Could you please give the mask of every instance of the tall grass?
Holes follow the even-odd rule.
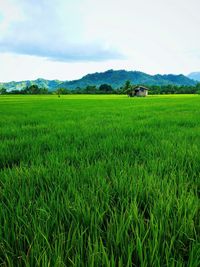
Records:
[[[59,99],[55,96],[0,96],[0,103],[0,266],[77,266],[127,266],[156,266],[183,266],[196,267],[200,266],[200,238],[199,188],[200,168],[200,96],[174,96],[139,98],[130,99],[124,96],[63,96]]]

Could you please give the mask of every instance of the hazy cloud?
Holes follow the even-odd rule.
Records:
[[[21,41],[17,42],[15,39],[15,42],[9,41],[0,42],[0,48],[1,52],[11,52],[19,54],[30,55],[42,57],[52,60],[59,61],[102,61],[104,60],[122,58],[122,55],[112,50],[109,50],[105,48],[96,46],[91,44],[78,46],[74,45],[70,47],[71,46],[58,46],[54,44],[49,43],[48,46],[44,43],[45,44],[34,43],[30,43],[25,40],[23,42]]]
[[[4,8],[2,11],[5,15],[5,19],[4,24],[7,24],[0,37],[0,52],[11,52],[19,54],[32,55],[59,61],[99,61],[111,59],[117,59],[122,58],[122,55],[113,48],[107,47],[100,42],[97,42],[91,38],[91,42],[85,39],[83,25],[78,3],[81,1],[77,0],[70,1],[53,0],[34,0],[29,1],[21,0],[16,1],[12,0],[0,0],[0,4],[6,1],[10,1],[4,4]],[[21,14],[20,18],[16,16],[15,4]],[[12,7],[13,12],[9,11],[10,7]],[[12,17],[12,12],[14,13],[13,20]]]

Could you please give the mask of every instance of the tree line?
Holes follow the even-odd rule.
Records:
[[[23,89],[19,90],[7,90],[4,88],[0,88],[0,93],[1,95],[10,94],[29,95],[46,94],[57,94],[58,96],[62,95],[73,94],[129,94],[131,90],[133,90],[136,85],[132,85],[130,81],[126,81],[124,85],[119,88],[113,88],[111,85],[107,84],[103,84],[98,87],[94,85],[89,85],[84,88],[77,87],[76,89],[58,88],[53,91],[50,91],[46,88],[41,88],[37,86],[39,85],[34,85],[28,86]],[[154,86],[156,85],[147,86],[149,89],[149,93],[150,95],[161,94],[200,94],[200,83],[198,83],[194,86],[178,86],[174,85]]]

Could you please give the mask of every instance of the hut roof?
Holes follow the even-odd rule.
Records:
[[[136,90],[134,89],[142,90],[140,89],[144,90],[148,90],[150,89],[144,86],[136,86],[132,89]]]

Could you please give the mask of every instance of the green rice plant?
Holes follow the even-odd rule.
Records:
[[[151,96],[144,98],[131,98],[115,95],[70,95],[58,97],[53,95],[29,96],[1,96],[0,101],[0,266],[26,266],[81,266],[127,266],[151,266],[181,266],[200,267],[200,215],[199,211],[200,151],[200,106],[199,97],[195,95]]]

